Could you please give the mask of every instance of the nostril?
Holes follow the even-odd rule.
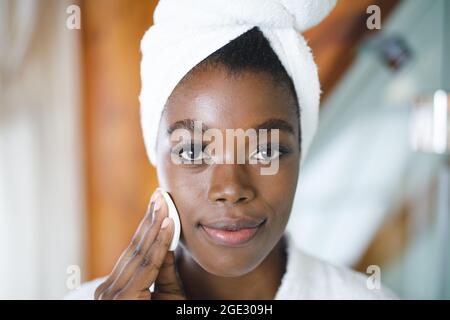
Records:
[[[236,202],[236,203],[240,203],[245,202],[249,199],[246,197],[240,197]]]
[[[219,202],[227,202],[229,201],[235,203],[242,203],[247,201],[248,200],[247,197],[241,197],[238,199],[234,201],[231,201],[231,199],[226,199],[228,198],[220,197],[222,198],[217,198],[216,201]]]

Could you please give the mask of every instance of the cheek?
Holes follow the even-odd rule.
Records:
[[[297,158],[293,157],[285,162],[281,163],[277,174],[269,176],[260,175],[257,179],[258,188],[264,201],[273,209],[274,215],[273,219],[279,221],[282,223],[288,220],[292,206],[298,181],[298,174],[299,172]]]
[[[169,192],[173,198],[179,214],[182,227],[181,239],[181,243],[192,242],[187,240],[193,237],[194,229],[198,220],[198,213],[200,208],[205,206],[205,196],[208,185],[203,173],[172,163],[169,155],[162,161],[158,161],[158,178],[160,186]]]

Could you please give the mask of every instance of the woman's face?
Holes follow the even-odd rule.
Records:
[[[195,72],[175,89],[167,103],[159,128],[157,146],[157,172],[160,186],[171,194],[179,211],[182,228],[181,244],[202,268],[215,275],[236,277],[248,273],[258,266],[272,250],[283,234],[289,217],[297,183],[300,155],[298,118],[290,92],[284,87],[276,86],[269,74],[258,72],[245,71],[231,76],[223,66]],[[183,160],[202,157],[202,152],[195,154],[190,148],[180,147],[180,140],[171,138],[174,129],[189,128],[192,121],[201,121],[203,127],[218,129],[223,135],[223,157],[235,160],[234,164],[224,163],[213,163],[192,164],[173,161],[174,154]],[[247,138],[245,154],[248,160],[251,156],[264,162],[239,164],[230,150],[237,154],[238,142],[234,141],[236,146],[230,149],[225,147],[230,141],[226,139],[226,129],[241,129],[246,130],[252,128],[279,129],[279,152],[266,150],[270,145],[270,130],[266,139],[258,140],[256,150],[249,150],[250,144]],[[261,175],[261,168],[269,166],[266,160],[278,161],[278,169],[275,174]],[[197,140],[192,132],[192,143],[205,147],[211,141]]]

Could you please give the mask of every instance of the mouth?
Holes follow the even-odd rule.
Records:
[[[222,219],[209,223],[199,224],[200,228],[209,240],[216,244],[222,245],[223,246],[236,247],[245,245],[253,239],[266,221],[266,218],[261,219],[245,218],[247,219],[240,218],[242,219]]]

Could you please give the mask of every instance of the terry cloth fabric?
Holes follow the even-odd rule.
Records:
[[[140,97],[141,123],[147,154],[152,164],[156,166],[156,139],[161,115],[168,98],[176,86],[189,71],[211,54],[254,27],[258,27],[267,39],[294,83],[300,108],[302,142],[301,165],[317,128],[320,94],[320,86],[316,67],[311,51],[301,33],[324,19],[335,5],[337,0],[168,0],[161,0],[154,11],[154,23],[145,34],[141,42],[142,59],[141,64],[141,79],[142,83]]]

